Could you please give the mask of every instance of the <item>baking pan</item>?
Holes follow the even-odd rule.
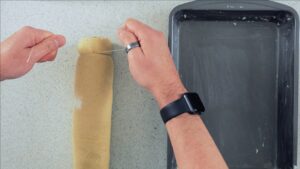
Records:
[[[298,72],[298,46],[299,21],[297,13],[291,8],[285,5],[269,1],[218,1],[195,1],[178,6],[170,13],[169,32],[169,45],[176,65],[182,79],[188,90],[198,92],[207,110],[202,115],[203,120],[230,168],[235,169],[292,169],[296,165],[297,137]],[[168,169],[176,169],[176,164],[170,143],[168,149]]]

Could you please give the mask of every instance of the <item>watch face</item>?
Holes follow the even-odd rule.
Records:
[[[187,103],[190,110],[194,113],[198,112],[201,113],[199,112],[204,112],[205,110],[204,106],[200,98],[197,93],[186,93],[182,96],[185,98],[186,102]]]

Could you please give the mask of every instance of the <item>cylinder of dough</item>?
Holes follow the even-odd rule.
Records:
[[[76,67],[75,88],[75,94],[80,103],[80,106],[76,107],[73,113],[73,153],[74,169],[109,169],[110,149],[111,123],[113,84],[113,63],[111,55],[96,54],[100,52],[111,50],[112,46],[111,42],[107,39],[94,37],[92,38],[86,38],[81,40],[78,45],[79,56]]]

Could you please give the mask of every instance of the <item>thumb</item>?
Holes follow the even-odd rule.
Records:
[[[29,62],[34,63],[40,60],[45,56],[51,53],[55,53],[55,51],[57,51],[59,47],[61,47],[65,44],[65,40],[64,36],[60,35],[53,35],[45,39],[36,45],[31,48],[31,51],[29,55]],[[52,56],[55,57],[55,56],[56,55]],[[51,59],[50,57],[49,59]]]

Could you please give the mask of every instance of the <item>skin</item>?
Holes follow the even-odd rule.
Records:
[[[148,90],[155,98],[160,108],[179,98],[181,94],[187,91],[180,79],[170,53],[164,34],[134,19],[128,19],[125,23],[123,27],[119,29],[118,34],[121,41],[126,45],[136,41],[140,41],[141,47],[132,49],[128,54],[129,69],[133,77],[137,83]],[[228,168],[218,149],[203,122],[200,116],[184,113],[166,122],[166,126],[174,151],[177,162],[180,169],[226,169]],[[65,38],[61,35],[56,35],[50,32],[30,27],[25,27],[20,30],[1,43],[0,80],[11,79],[21,77],[32,69],[35,63],[55,60],[58,49],[65,44]]]
[[[118,30],[119,39],[126,45],[139,40],[141,47],[132,49],[128,54],[129,69],[133,77],[137,82],[140,85],[148,90],[155,97],[160,108],[162,108],[171,102],[179,98],[181,94],[185,93],[187,91],[180,79],[171,56],[166,40],[162,32],[157,31],[146,25],[134,19],[130,19],[125,22],[123,27]],[[170,120],[165,124],[172,144],[179,169],[226,169],[228,168],[225,162],[202,120],[200,116],[196,115],[191,115],[186,112]]]
[[[13,79],[20,77],[24,75],[32,69],[35,63],[48,61],[52,61],[55,59],[58,49],[65,44],[65,38],[61,35],[57,35],[45,30],[38,29],[31,27],[27,26],[22,28],[2,42],[1,42],[0,73],[0,80]]]

